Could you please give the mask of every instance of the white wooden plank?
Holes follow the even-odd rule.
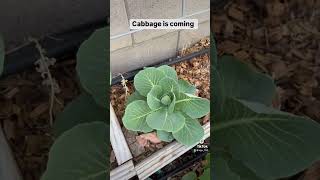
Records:
[[[118,167],[110,172],[110,180],[127,180],[135,176],[136,174],[136,172],[134,168],[134,164],[133,164],[132,160],[131,160],[127,162]]]
[[[175,141],[166,146],[160,150],[156,152],[146,159],[137,164],[135,167],[139,179],[145,179],[147,178],[160,169],[176,159],[177,158],[191,149],[198,144],[198,143],[188,147],[181,144]],[[205,134],[203,139],[210,137],[210,123],[206,123],[203,127],[205,131]]]
[[[120,165],[132,159],[132,155],[129,148],[125,138],[122,131],[119,123],[113,108],[111,104],[110,105],[110,139],[111,143],[115,156],[117,160],[118,165]]]
[[[22,180],[22,177],[20,173],[14,158],[10,148],[3,133],[1,126],[0,127],[0,179],[3,180]]]

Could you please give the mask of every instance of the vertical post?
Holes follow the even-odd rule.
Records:
[[[15,159],[8,144],[0,125],[0,179],[3,180],[22,180],[22,178],[16,163]]]
[[[186,16],[186,0],[182,0],[182,17]]]
[[[110,105],[110,139],[113,150],[115,154],[116,160],[117,158],[118,165],[120,165],[132,159],[132,155],[129,148],[124,136],[117,118],[113,108],[111,104]]]

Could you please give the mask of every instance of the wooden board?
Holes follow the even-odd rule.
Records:
[[[195,144],[188,147],[181,144],[175,141],[153,154],[151,156],[137,164],[135,167],[139,179],[145,179],[147,178],[157,171],[185,153],[198,144]],[[206,123],[203,127],[205,131],[205,134],[203,139],[207,139],[210,135],[210,123]]]
[[[198,143],[188,147],[181,144],[175,141],[166,146],[139,163],[135,166],[133,163],[132,158],[133,158],[124,136],[117,118],[113,108],[110,103],[110,117],[111,121],[110,123],[111,127],[110,132],[110,138],[113,149],[119,166],[111,171],[110,176],[110,180],[126,180],[131,178],[137,175],[141,179],[146,179],[154,173],[163,167],[167,165],[197,145]],[[203,125],[205,133],[203,139],[207,139],[210,135],[210,123]]]
[[[114,169],[110,172],[110,180],[127,180],[136,175],[136,172],[132,160],[129,161]]]
[[[22,180],[22,178],[16,163],[10,148],[3,133],[1,126],[0,127],[0,179],[3,180]]]
[[[118,165],[120,165],[132,159],[133,158],[127,143],[122,131],[119,123],[113,108],[111,104],[110,105],[110,139],[115,156],[117,160]]]

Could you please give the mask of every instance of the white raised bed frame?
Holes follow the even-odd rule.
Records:
[[[142,180],[146,179],[154,173],[160,169],[176,159],[191,149],[199,143],[187,147],[175,141],[161,149],[142,161],[136,164],[133,163],[133,157],[124,136],[113,108],[110,103],[110,138],[112,147],[116,157],[117,162],[119,166],[110,172],[110,180],[127,180],[135,176]],[[205,134],[203,140],[210,137],[210,123],[203,125]]]

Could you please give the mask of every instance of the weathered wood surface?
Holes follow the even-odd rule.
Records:
[[[1,126],[0,127],[0,179],[3,180],[22,180],[22,178],[10,148],[3,133]]]
[[[137,175],[141,179],[145,179],[147,178],[160,169],[176,159],[191,149],[199,143],[197,143],[188,147],[181,144],[175,141],[166,146],[139,163],[135,166],[132,161],[132,155],[128,146],[113,108],[110,103],[110,123],[111,127],[110,134],[111,143],[119,166],[110,172],[110,180],[126,180],[131,178]],[[210,135],[210,123],[203,125],[205,133],[203,139],[207,139]]]
[[[181,144],[175,141],[153,154],[151,156],[137,164],[135,167],[135,169],[140,180],[141,179],[145,179],[152,175],[152,174],[168,164],[197,145],[197,144],[188,147]],[[210,123],[206,123],[203,127],[205,131],[205,134],[203,139],[210,137]]]
[[[110,139],[114,153],[118,163],[118,165],[120,165],[132,159],[132,155],[129,148],[125,138],[122,131],[119,123],[113,108],[111,104],[110,105]]]
[[[132,160],[129,161],[114,169],[110,172],[110,180],[127,180],[136,175],[136,172]]]

